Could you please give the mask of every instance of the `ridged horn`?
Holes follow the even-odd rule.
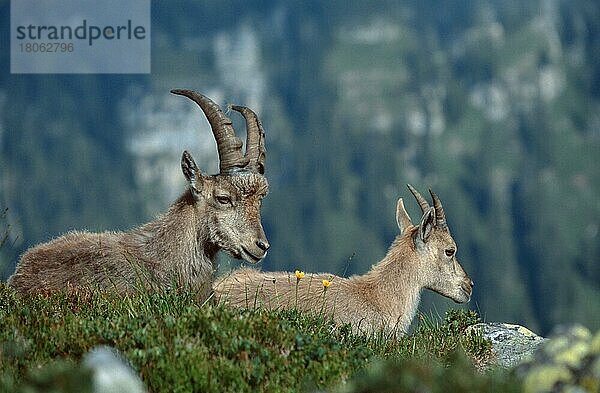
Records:
[[[264,174],[265,170],[265,166],[266,150],[264,144],[265,137],[262,125],[257,115],[250,109],[244,106],[233,105],[231,108],[236,111],[240,112],[244,117],[246,122],[247,137],[246,146],[246,152],[245,156],[249,159],[249,169],[260,174]]]
[[[192,90],[180,89],[172,89],[171,93],[184,96],[196,102],[203,111],[209,122],[216,141],[219,157],[220,174],[229,174],[233,172],[237,169],[244,168],[248,165],[249,159],[242,154],[242,141],[236,137],[231,121],[223,112],[219,106],[207,97]]]
[[[440,227],[441,228],[446,228],[447,224],[443,207],[441,201],[437,195],[431,190],[429,190],[430,194],[432,198],[435,211],[436,215],[436,226]]]
[[[420,206],[421,210],[423,214],[428,211],[430,207],[428,203],[425,199],[412,185],[408,184],[407,185],[408,188],[415,198]]]

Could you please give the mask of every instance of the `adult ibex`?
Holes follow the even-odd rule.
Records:
[[[211,176],[202,174],[187,150],[182,153],[181,167],[189,186],[181,197],[162,215],[141,227],[125,232],[106,232],[102,233],[72,232],[46,243],[33,247],[24,254],[8,283],[22,293],[52,292],[70,287],[114,289],[120,292],[127,292],[143,286],[155,289],[182,286],[197,290],[199,299],[206,299],[211,291],[214,269],[213,265],[218,251],[222,250],[233,256],[254,263],[265,256],[269,245],[261,224],[260,212],[261,202],[268,192],[268,184],[264,174],[265,153],[263,128],[255,113],[246,107],[236,106],[231,107],[245,117],[247,128],[246,154],[242,154],[242,142],[236,137],[231,121],[212,100],[191,90],[171,90],[173,94],[185,96],[197,103],[206,115],[217,143],[221,173]]]
[[[413,225],[401,198],[397,204],[396,219],[400,232],[389,249],[386,256],[366,274],[347,278],[326,274],[310,274],[304,275],[285,272],[260,272],[254,269],[242,268],[222,278],[218,278],[215,283],[215,296],[222,302],[235,307],[295,308],[332,317],[337,323],[349,323],[355,332],[366,332],[405,333],[410,325],[419,304],[422,288],[430,289],[459,303],[469,302],[472,293],[473,283],[456,258],[457,246],[449,231],[441,202],[435,193],[430,191],[434,206],[430,207],[428,203],[410,184],[410,190],[419,204],[423,214],[418,226]]]

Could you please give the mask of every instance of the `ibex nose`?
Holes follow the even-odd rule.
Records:
[[[256,243],[257,246],[262,250],[266,252],[270,247],[270,244],[265,240],[257,240]]]

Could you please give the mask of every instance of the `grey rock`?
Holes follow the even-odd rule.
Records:
[[[487,339],[491,341],[492,345],[492,349],[495,355],[495,364],[505,368],[511,368],[517,365],[521,362],[531,357],[540,344],[544,343],[547,339],[536,334],[523,326],[505,323],[479,323],[468,328],[474,329],[480,332]]]

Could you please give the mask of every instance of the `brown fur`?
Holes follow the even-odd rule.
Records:
[[[31,248],[22,257],[14,273],[9,280],[9,284],[22,293],[47,293],[74,287],[113,289],[119,292],[133,291],[141,287],[150,288],[188,287],[196,290],[201,301],[210,295],[214,269],[213,262],[218,251],[222,250],[237,258],[243,258],[253,263],[265,256],[268,245],[260,220],[261,201],[268,191],[268,184],[264,176],[253,173],[208,176],[202,175],[189,154],[185,151],[182,160],[182,168],[190,187],[166,212],[155,220],[128,232],[106,232],[102,233],[72,232],[46,243]],[[262,247],[257,246],[260,240]]]
[[[456,258],[445,255],[445,250],[457,248],[447,228],[438,228],[435,224],[435,212],[432,208],[424,214],[420,226],[413,226],[400,198],[397,209],[397,221],[401,232],[394,241],[383,259],[372,267],[366,274],[346,278],[328,274],[308,274],[300,280],[291,272],[260,272],[254,269],[242,268],[216,281],[214,290],[218,300],[234,307],[264,307],[272,309],[291,308],[332,317],[337,323],[349,323],[355,332],[371,332],[402,333],[406,332],[416,312],[423,287],[430,289],[461,303],[469,301],[472,290],[472,282]],[[326,290],[322,280],[329,280],[333,283]],[[420,227],[427,229],[421,237]]]

